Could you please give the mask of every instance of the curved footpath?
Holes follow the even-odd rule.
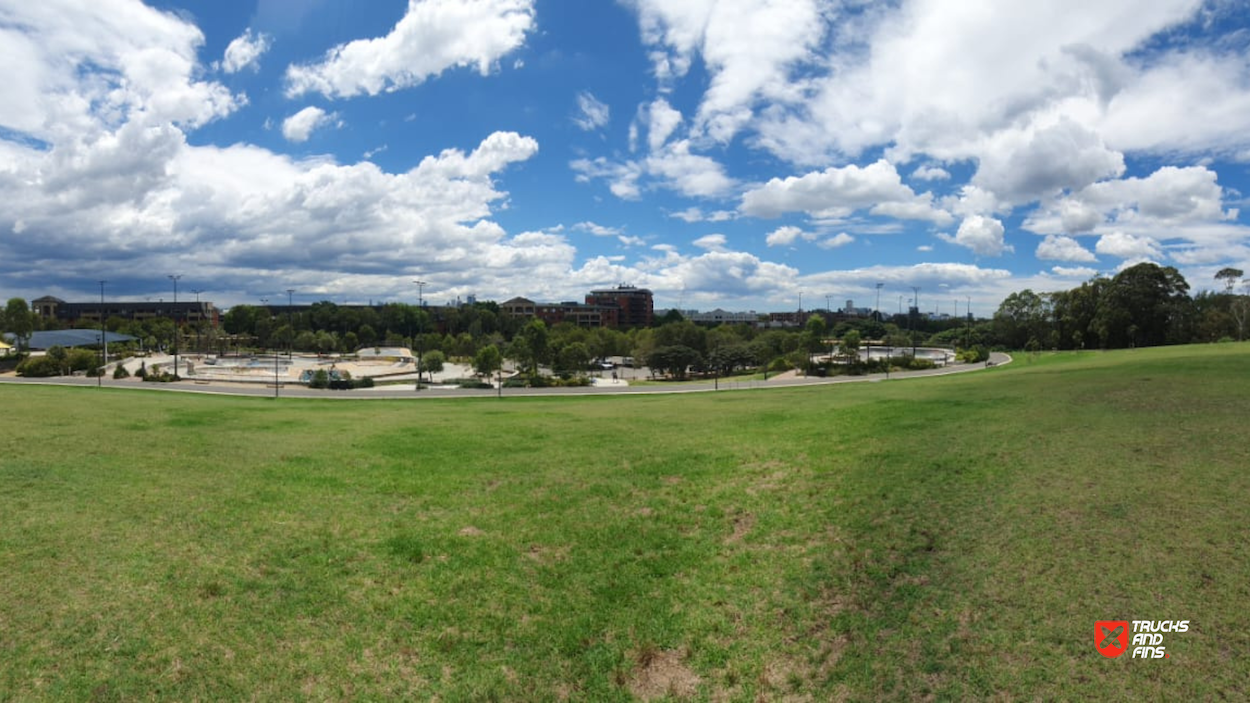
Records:
[[[685,383],[671,387],[611,385],[569,388],[549,388],[503,389],[502,397],[528,397],[577,395],[663,394],[690,393],[736,390],[760,390],[774,388],[864,382],[880,382],[888,379],[885,373],[858,376],[839,376],[831,378],[779,376],[768,380],[736,381],[731,379]],[[188,380],[172,383],[146,383],[129,380],[98,379],[81,377],[33,378],[29,379],[13,376],[0,376],[0,382],[15,385],[42,385],[120,388],[138,390],[260,397],[275,397],[273,385],[239,384],[224,382],[203,383]],[[494,397],[500,394],[498,390],[424,388],[419,392],[410,386],[387,386],[346,391],[316,390],[288,382],[278,389],[278,396],[286,398],[347,399],[401,399]],[[889,381],[971,372],[988,367],[979,363],[889,374]],[[994,352],[989,361],[997,367],[1013,361],[1009,354]]]

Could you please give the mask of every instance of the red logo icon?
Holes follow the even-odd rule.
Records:
[[[1116,658],[1125,652],[1128,646],[1129,625],[1128,621],[1096,621],[1094,641],[1099,653],[1108,658]]]

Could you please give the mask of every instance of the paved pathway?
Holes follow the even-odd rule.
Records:
[[[782,374],[766,380],[736,381],[732,379],[675,384],[671,386],[644,385],[640,386],[614,385],[566,388],[503,389],[502,397],[522,397],[579,395],[663,394],[692,393],[732,390],[760,390],[772,388],[866,382],[885,382],[887,374],[822,378]],[[132,379],[117,380],[76,377],[41,378],[31,379],[6,375],[0,377],[0,383],[24,385],[97,386],[143,390],[260,397],[275,397],[275,389],[270,385],[219,382],[204,383],[187,380],[174,383],[148,383]],[[277,391],[278,397],[341,399],[456,398],[481,397],[494,397],[500,394],[497,389],[485,390],[425,388],[418,392],[411,386],[385,386],[347,391],[314,390],[297,384],[284,384]],[[986,364],[956,364],[949,367],[889,374],[888,381],[971,372],[987,368]],[[999,366],[1012,362],[1010,355],[995,352],[991,354],[990,365]]]

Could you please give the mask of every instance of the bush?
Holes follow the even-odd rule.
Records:
[[[315,389],[324,389],[328,388],[330,381],[330,374],[324,369],[317,369],[313,374],[308,387]]]
[[[375,385],[374,378],[366,376],[355,380],[353,382],[355,388],[373,388]]]
[[[27,358],[17,365],[16,370],[16,375],[24,377],[50,377],[60,375],[61,369],[57,361],[47,356],[42,356],[36,357],[32,356]]]
[[[897,366],[904,369],[911,370],[926,370],[936,368],[936,363],[928,359],[912,357],[907,357],[900,360]]]
[[[957,360],[968,363],[978,363],[988,360],[989,356],[989,351],[984,345],[980,345],[973,348],[962,350],[957,355]]]
[[[85,371],[90,376],[94,376],[99,363],[99,356],[97,353],[87,349],[71,349],[67,351],[66,359],[70,372]]]
[[[504,381],[504,388],[538,388],[553,387],[563,382],[559,380],[544,376],[517,376]]]
[[[141,364],[139,368],[135,373],[135,377],[142,379],[145,379],[148,374],[145,361],[141,361]]]
[[[783,357],[778,357],[768,364],[768,371],[774,373],[781,373],[789,371],[793,369],[793,366],[787,358]]]
[[[124,365],[118,364],[113,373],[113,379],[118,380],[127,378],[131,375],[127,370]]]

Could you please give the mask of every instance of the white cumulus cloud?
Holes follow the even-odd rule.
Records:
[[[1148,237],[1141,237],[1121,232],[1113,232],[1100,237],[1096,245],[1096,253],[1113,256],[1124,259],[1157,259],[1163,255],[1156,241]]]
[[[810,241],[814,239],[816,235],[806,232],[799,227],[786,225],[778,228],[766,236],[766,243],[768,247],[779,246],[788,246],[792,244],[797,240],[801,238],[805,240]]]
[[[1098,259],[1094,254],[1083,247],[1073,238],[1060,235],[1047,235],[1043,241],[1039,244],[1036,250],[1036,255],[1038,259],[1071,262],[1094,262]]]
[[[844,232],[825,239],[819,242],[818,246],[825,249],[835,249],[849,244],[855,241],[854,237]]]
[[[264,33],[254,33],[249,27],[244,34],[231,41],[225,51],[221,66],[226,73],[235,73],[247,68],[257,69],[260,57],[269,49],[272,41],[271,37]]]
[[[335,116],[327,113],[322,109],[311,105],[284,119],[282,126],[282,133],[287,140],[298,143],[307,141],[315,130],[333,121]]]
[[[727,238],[722,234],[711,234],[698,238],[693,242],[694,246],[711,251],[721,252],[726,250]]]
[[[332,48],[320,63],[289,66],[286,75],[288,96],[294,97],[309,92],[319,92],[327,97],[344,98],[362,94],[375,95],[414,86],[451,68],[474,66],[483,75],[488,74],[497,61],[522,45],[526,36],[534,27],[533,0],[409,0],[406,14],[385,37],[357,40]]]
[[[804,212],[814,217],[845,217],[858,210],[868,209],[876,214],[946,223],[951,221],[951,215],[933,206],[931,194],[918,195],[903,183],[895,167],[884,159],[864,167],[853,165],[809,173],[800,177],[775,178],[744,193],[740,209],[745,214],[757,217],[771,218],[790,212]]]
[[[994,218],[976,215],[964,219],[954,237],[944,237],[950,242],[969,249],[979,256],[985,256],[994,257],[1001,256],[1004,252],[1013,250],[1011,246],[1005,244],[1004,236],[1005,230],[1003,224]]]

